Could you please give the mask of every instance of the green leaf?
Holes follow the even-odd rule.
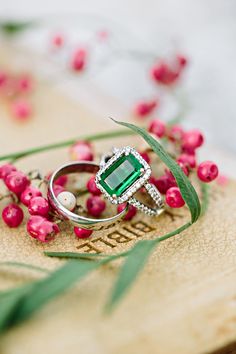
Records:
[[[12,323],[14,323],[16,314],[19,307],[20,307],[24,297],[29,288],[29,285],[24,286],[6,291],[0,293],[0,333],[4,332],[5,331],[9,328],[11,327]]]
[[[192,223],[196,222],[199,217],[201,213],[201,207],[199,199],[197,194],[194,188],[186,175],[185,175],[180,167],[163,148],[161,144],[149,134],[148,134],[146,130],[142,128],[129,123],[121,122],[116,121],[113,119],[117,124],[127,127],[138,134],[144,138],[144,139],[150,146],[153,150],[171,171],[175,178],[178,186],[180,189],[182,196],[190,210]]]
[[[128,129],[122,130],[114,130],[95,134],[91,135],[81,136],[79,136],[73,139],[65,140],[55,143],[45,145],[38,147],[33,148],[12,153],[0,156],[0,161],[9,160],[13,160],[15,161],[28,156],[35,154],[53,150],[66,147],[74,144],[76,141],[81,140],[87,140],[92,142],[94,141],[98,141],[102,140],[111,139],[123,136],[129,136],[135,134],[131,131],[126,130]]]
[[[10,21],[0,21],[0,30],[6,34],[11,36],[22,32],[28,29],[36,24],[37,23],[29,22]]]
[[[103,254],[87,253],[67,252],[59,252],[47,251],[43,253],[45,254],[45,255],[50,257],[65,258],[79,259],[96,260],[100,258],[107,258],[107,262],[109,259],[109,261],[113,259],[117,259],[117,258],[126,256],[129,252],[130,251],[119,253],[120,254],[111,255]]]
[[[106,308],[108,311],[112,310],[125,294],[128,290],[139,274],[144,266],[147,260],[157,243],[157,240],[141,240],[133,247],[132,251],[126,259],[119,273],[118,277],[111,295],[111,297]]]
[[[209,204],[209,191],[210,187],[209,185],[205,183],[201,183],[202,200],[201,207],[202,205],[201,215],[204,215],[206,212],[208,208]]]
[[[1,332],[31,316],[34,312],[38,310],[45,304],[68,289],[77,281],[82,279],[91,272],[106,262],[106,260],[91,262],[80,260],[72,260],[67,262],[61,267],[42,280],[36,281],[19,288],[15,288],[8,291],[0,293],[0,330]]]
[[[4,262],[0,262],[0,266],[3,265],[1,266],[5,266],[20,267],[25,268],[33,270],[35,270],[46,273],[49,272],[47,269],[33,265],[20,262],[15,262],[8,261]]]

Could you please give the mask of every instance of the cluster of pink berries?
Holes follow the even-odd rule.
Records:
[[[187,64],[187,59],[184,55],[177,54],[170,63],[166,60],[160,60],[153,65],[150,72],[151,79],[157,84],[159,85],[171,87],[178,82]],[[140,118],[144,118],[148,116],[153,113],[155,109],[159,107],[160,103],[158,99],[150,99],[152,100],[141,101],[136,104],[134,108],[134,115]]]
[[[74,50],[69,60],[69,67],[75,72],[81,72],[85,69],[87,62],[88,53],[86,49],[85,48],[80,46]],[[51,39],[51,47],[52,45],[54,52],[55,50],[57,51],[62,50],[65,46],[65,38],[63,34],[57,33],[59,34],[54,34],[54,35]]]
[[[149,123],[148,130],[154,137],[159,138],[165,137],[169,143],[174,144],[175,157],[176,161],[186,176],[195,172],[201,182],[208,183],[216,179],[218,175],[218,167],[213,161],[204,161],[199,164],[197,162],[197,150],[204,144],[204,135],[197,129],[186,131],[183,129],[181,125],[176,124],[169,127],[162,121],[158,119],[154,119]],[[166,204],[173,208],[181,208],[185,203],[177,186],[175,178],[169,170],[166,170],[164,174],[157,178],[152,175],[152,182],[158,189],[161,193],[166,195]]]
[[[10,115],[19,121],[25,121],[30,118],[33,112],[32,111],[31,95],[32,95],[34,83],[31,75],[25,73],[15,74],[7,71],[0,68],[0,99],[6,104],[7,108],[10,112]]]
[[[6,195],[0,198],[11,197],[13,201],[4,208],[2,212],[2,217],[5,223],[10,227],[18,227],[22,222],[24,217],[24,213],[20,203],[24,206],[28,208],[29,218],[27,222],[27,230],[30,236],[42,242],[47,242],[54,239],[55,235],[59,233],[59,227],[57,223],[57,219],[50,206],[48,199],[43,196],[39,188],[32,185],[30,177],[18,170],[11,164],[5,164],[0,167],[0,178],[4,183],[8,191]],[[176,161],[186,176],[195,173],[201,182],[209,183],[218,177],[218,167],[213,161],[205,161],[198,164],[196,155],[197,149],[201,147],[204,141],[202,133],[198,130],[192,130],[186,131],[179,125],[169,126],[159,119],[155,119],[149,122],[148,130],[156,139],[165,138],[174,148]],[[151,181],[165,197],[166,203],[170,208],[180,208],[185,204],[175,179],[170,170],[165,170],[164,174],[158,177],[151,175]],[[91,176],[87,182],[86,188],[89,195],[86,200],[87,213],[94,217],[99,217],[106,210],[106,204],[101,195],[101,191],[97,187],[95,181],[95,176]],[[69,149],[70,157],[74,160],[92,161],[95,156],[93,147],[91,143],[86,141],[78,141]],[[54,190],[57,197],[61,192],[66,192],[67,176],[62,176],[55,181]],[[92,231],[83,229],[78,227],[74,227],[74,233],[79,238],[85,238],[91,235]],[[152,156],[149,148],[139,152],[148,163],[152,163]],[[124,220],[130,220],[135,216],[137,211],[135,207],[130,206]],[[117,206],[117,211],[120,212],[125,209],[125,203]],[[45,177],[44,182],[50,178],[50,174]]]

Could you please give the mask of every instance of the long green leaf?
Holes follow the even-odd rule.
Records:
[[[201,211],[201,207],[199,199],[197,194],[194,188],[188,178],[183,172],[180,167],[163,148],[161,144],[149,134],[146,130],[142,128],[129,123],[121,122],[114,120],[117,124],[127,127],[138,134],[144,138],[144,139],[150,146],[153,150],[166,165],[170,170],[174,176],[179,187],[183,198],[189,208],[191,215],[192,223],[196,222],[200,215]]]
[[[147,260],[157,243],[157,240],[152,241],[148,240],[139,241],[133,248],[132,251],[126,259],[122,267],[121,268],[111,296],[106,308],[108,311],[112,310],[125,294],[128,290],[139,274],[144,266]]]
[[[2,292],[0,298],[0,330],[1,332],[31,316],[34,312],[38,310],[46,303],[65,291],[77,281],[82,279],[91,272],[103,264],[105,260],[93,262],[78,260],[72,260],[67,262],[61,267],[42,280],[27,284],[19,288],[15,288],[6,292]]]
[[[7,262],[0,262],[0,266],[4,266],[19,267],[25,268],[38,271],[46,273],[50,272],[47,269],[37,266],[25,263],[19,262],[5,261]]]

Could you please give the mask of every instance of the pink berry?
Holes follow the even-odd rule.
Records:
[[[182,161],[177,161],[177,163],[180,167],[186,176],[190,175],[189,174],[189,170],[187,166],[185,166],[187,165],[181,162]]]
[[[87,188],[90,193],[94,195],[101,195],[101,192],[96,185],[95,181],[95,177],[93,176],[88,180],[87,184]]]
[[[169,139],[172,141],[181,141],[183,137],[184,133],[184,132],[183,128],[179,125],[174,125],[170,127],[167,134]]]
[[[53,46],[53,47],[58,48],[59,48],[63,47],[65,40],[62,34],[56,34],[52,37],[51,42]]]
[[[99,30],[97,33],[97,37],[100,41],[104,41],[108,39],[109,37],[109,31],[107,30]]]
[[[197,172],[198,178],[202,181],[206,183],[208,183],[212,181],[217,178],[219,172],[218,169],[217,165],[214,162],[210,161],[203,161],[198,167]]]
[[[152,100],[154,101],[144,102],[139,102],[135,107],[134,112],[136,116],[141,117],[145,117],[153,112],[153,111],[157,106],[157,101]]]
[[[178,63],[181,68],[183,68],[187,65],[188,61],[186,57],[182,55],[178,54],[176,58]]]
[[[40,196],[38,196],[31,198],[29,202],[28,209],[30,214],[33,215],[47,216],[49,212],[50,208],[49,205],[48,200]]]
[[[159,62],[161,63],[158,63],[152,68],[151,73],[152,78],[156,81],[161,83],[165,83],[167,74],[168,74],[169,69],[168,65],[164,62]]]
[[[26,188],[30,183],[30,182],[27,176],[21,172],[19,171],[14,171],[10,173],[9,173],[4,180],[5,183],[8,189],[12,192],[18,195],[20,195]]]
[[[152,182],[156,187],[159,191],[160,193],[165,194],[166,194],[167,190],[172,187],[176,186],[176,182],[172,175],[168,174],[166,174],[158,178],[152,180]]]
[[[8,77],[7,73],[3,72],[0,71],[0,90],[5,88],[6,84],[7,86]]]
[[[36,239],[40,241],[45,243],[50,241],[54,239],[56,234],[58,234],[60,230],[57,224],[52,222],[48,220],[44,217],[37,215],[33,215],[32,217],[31,215],[27,223],[27,230],[30,235],[31,236]]]
[[[170,85],[175,83],[179,76],[179,72],[177,71],[172,70],[168,64],[166,62],[162,61],[161,61],[154,66],[151,71],[151,75],[154,80],[155,81],[161,84],[166,85]]]
[[[54,193],[57,198],[58,194],[60,194],[60,193],[65,191],[65,188],[63,186],[56,184],[54,184],[53,189]]]
[[[142,152],[139,152],[139,153],[144,160],[148,163],[150,163],[151,159],[149,155],[146,151]]]
[[[81,161],[92,161],[94,157],[93,155],[92,148],[90,143],[85,141],[79,141],[72,145],[69,152],[72,159],[72,160]]]
[[[33,87],[33,83],[32,78],[28,75],[23,75],[17,79],[16,88],[16,90],[20,93],[27,93],[31,92]]]
[[[67,175],[63,175],[59,177],[54,181],[55,186],[56,185],[59,185],[64,187],[68,181],[68,177]],[[49,173],[45,176],[46,180],[48,180],[49,181],[52,175],[51,171],[50,173]]]
[[[85,68],[87,56],[87,52],[83,49],[78,49],[73,55],[71,63],[71,67],[73,70],[78,72],[83,70]]]
[[[166,127],[165,123],[158,119],[155,119],[151,121],[148,128],[148,131],[152,133],[158,137],[160,138],[163,137],[166,131]]]
[[[77,227],[74,227],[74,232],[77,237],[82,239],[90,237],[93,232],[92,230],[85,229]]]
[[[188,154],[184,153],[182,154],[177,158],[177,162],[180,163],[184,164],[186,167],[191,169],[196,167],[196,158],[194,154]]]
[[[183,151],[191,153],[192,151],[193,153],[195,149],[200,147],[203,143],[204,142],[204,138],[202,134],[199,130],[195,129],[184,133],[184,135],[182,141],[182,147]]]
[[[13,116],[19,120],[23,121],[29,118],[32,114],[32,108],[29,102],[28,102],[24,100],[20,100],[12,103],[12,107],[11,108]]]
[[[126,214],[123,218],[123,220],[127,220],[126,221],[130,220],[136,215],[137,211],[137,210],[133,205],[129,205],[129,206],[128,210]],[[124,204],[120,204],[117,206],[117,210],[119,214],[120,213],[126,208],[126,203],[122,203]]]
[[[100,197],[101,196],[90,196],[87,200],[86,204],[87,208],[89,214],[96,217],[97,216],[101,215],[101,213],[105,210],[106,206],[105,200],[104,202]]]
[[[5,164],[1,166],[0,167],[0,179],[3,179],[4,180],[8,174],[9,174],[14,171],[17,171],[16,167],[10,164]]]
[[[166,195],[166,201],[167,205],[171,207],[172,208],[181,208],[185,203],[184,199],[183,199],[179,188],[177,187],[171,187],[171,188],[167,190]]]
[[[2,212],[2,216],[3,220],[9,227],[14,228],[18,227],[22,222],[24,217],[24,214],[21,208],[16,204],[11,203],[4,208]]]
[[[20,198],[21,202],[26,206],[28,206],[31,199],[35,197],[41,197],[42,195],[41,191],[37,188],[32,186],[29,186],[21,193]]]

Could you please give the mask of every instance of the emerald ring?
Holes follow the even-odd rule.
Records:
[[[151,168],[149,165],[135,149],[128,146],[120,149],[114,148],[112,154],[104,155],[100,164],[100,168],[96,175],[95,181],[97,186],[106,198],[113,204],[119,204],[126,203],[131,204],[146,214],[154,216],[159,215],[163,212],[163,200],[161,195],[157,188],[152,184],[148,182],[151,175]],[[147,204],[140,201],[133,196],[143,187],[151,198],[154,206],[148,206]]]

